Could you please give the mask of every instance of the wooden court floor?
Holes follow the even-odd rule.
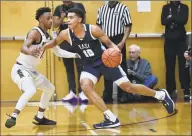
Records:
[[[112,136],[119,135],[191,135],[191,104],[189,101],[188,103],[180,102],[176,103],[176,109],[179,111],[172,115],[168,115],[165,110],[161,103],[146,103],[124,104],[109,104],[108,106],[119,118],[121,122],[121,126],[119,128],[109,129],[93,129],[92,125],[99,122],[103,120],[103,116],[101,112],[93,105],[78,105],[74,106],[67,104],[63,104],[63,102],[51,103],[49,109],[46,110],[45,116],[49,118],[57,121],[57,126],[36,126],[32,124],[32,120],[38,108],[38,103],[30,103],[23,111],[17,119],[17,125],[10,129],[7,129],[4,125],[7,118],[6,113],[11,113],[13,109],[15,104],[1,104],[1,135],[114,135]]]

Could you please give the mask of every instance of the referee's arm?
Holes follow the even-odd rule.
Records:
[[[99,8],[97,14],[97,18],[96,23],[102,30],[102,23],[100,14],[101,8]]]
[[[123,27],[125,27],[124,32],[124,36],[122,40],[118,45],[119,48],[122,49],[123,49],[123,48],[125,45],[125,43],[131,32],[132,24],[130,13],[128,8],[126,7],[123,14],[124,18],[123,17],[123,22],[125,26]]]

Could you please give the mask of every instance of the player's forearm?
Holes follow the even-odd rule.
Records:
[[[76,53],[69,52],[65,50],[63,50],[58,46],[54,47],[53,46],[52,50],[55,55],[59,57],[68,58],[77,58],[77,57]]]
[[[109,48],[113,48],[118,46],[113,43],[114,42],[109,41],[106,43],[104,44]]]

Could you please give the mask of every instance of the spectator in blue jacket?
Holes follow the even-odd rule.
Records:
[[[157,83],[157,77],[152,74],[151,67],[150,63],[146,60],[140,57],[140,47],[137,45],[134,44],[129,47],[129,59],[127,61],[127,68],[128,76],[131,82],[137,84],[143,84],[150,88],[154,88],[154,87]],[[144,97],[142,96],[129,94],[125,92],[124,94],[123,92],[123,98],[122,96],[121,102],[124,103],[132,101],[137,101],[144,100]]]

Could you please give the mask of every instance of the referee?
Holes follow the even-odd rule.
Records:
[[[97,18],[96,24],[101,27],[101,28],[106,34],[110,39],[113,42],[118,46],[121,51],[123,56],[121,66],[125,72],[127,72],[126,59],[126,41],[130,34],[132,24],[130,15],[128,7],[118,1],[109,1],[109,2],[105,4],[98,9]],[[104,102],[108,103],[112,103],[113,101],[112,97],[113,87],[113,82],[110,80],[108,80],[104,79],[104,84],[105,88],[103,92],[103,98]],[[119,99],[122,103],[124,100],[124,93],[121,92],[123,92],[119,87],[118,90],[118,101]]]

